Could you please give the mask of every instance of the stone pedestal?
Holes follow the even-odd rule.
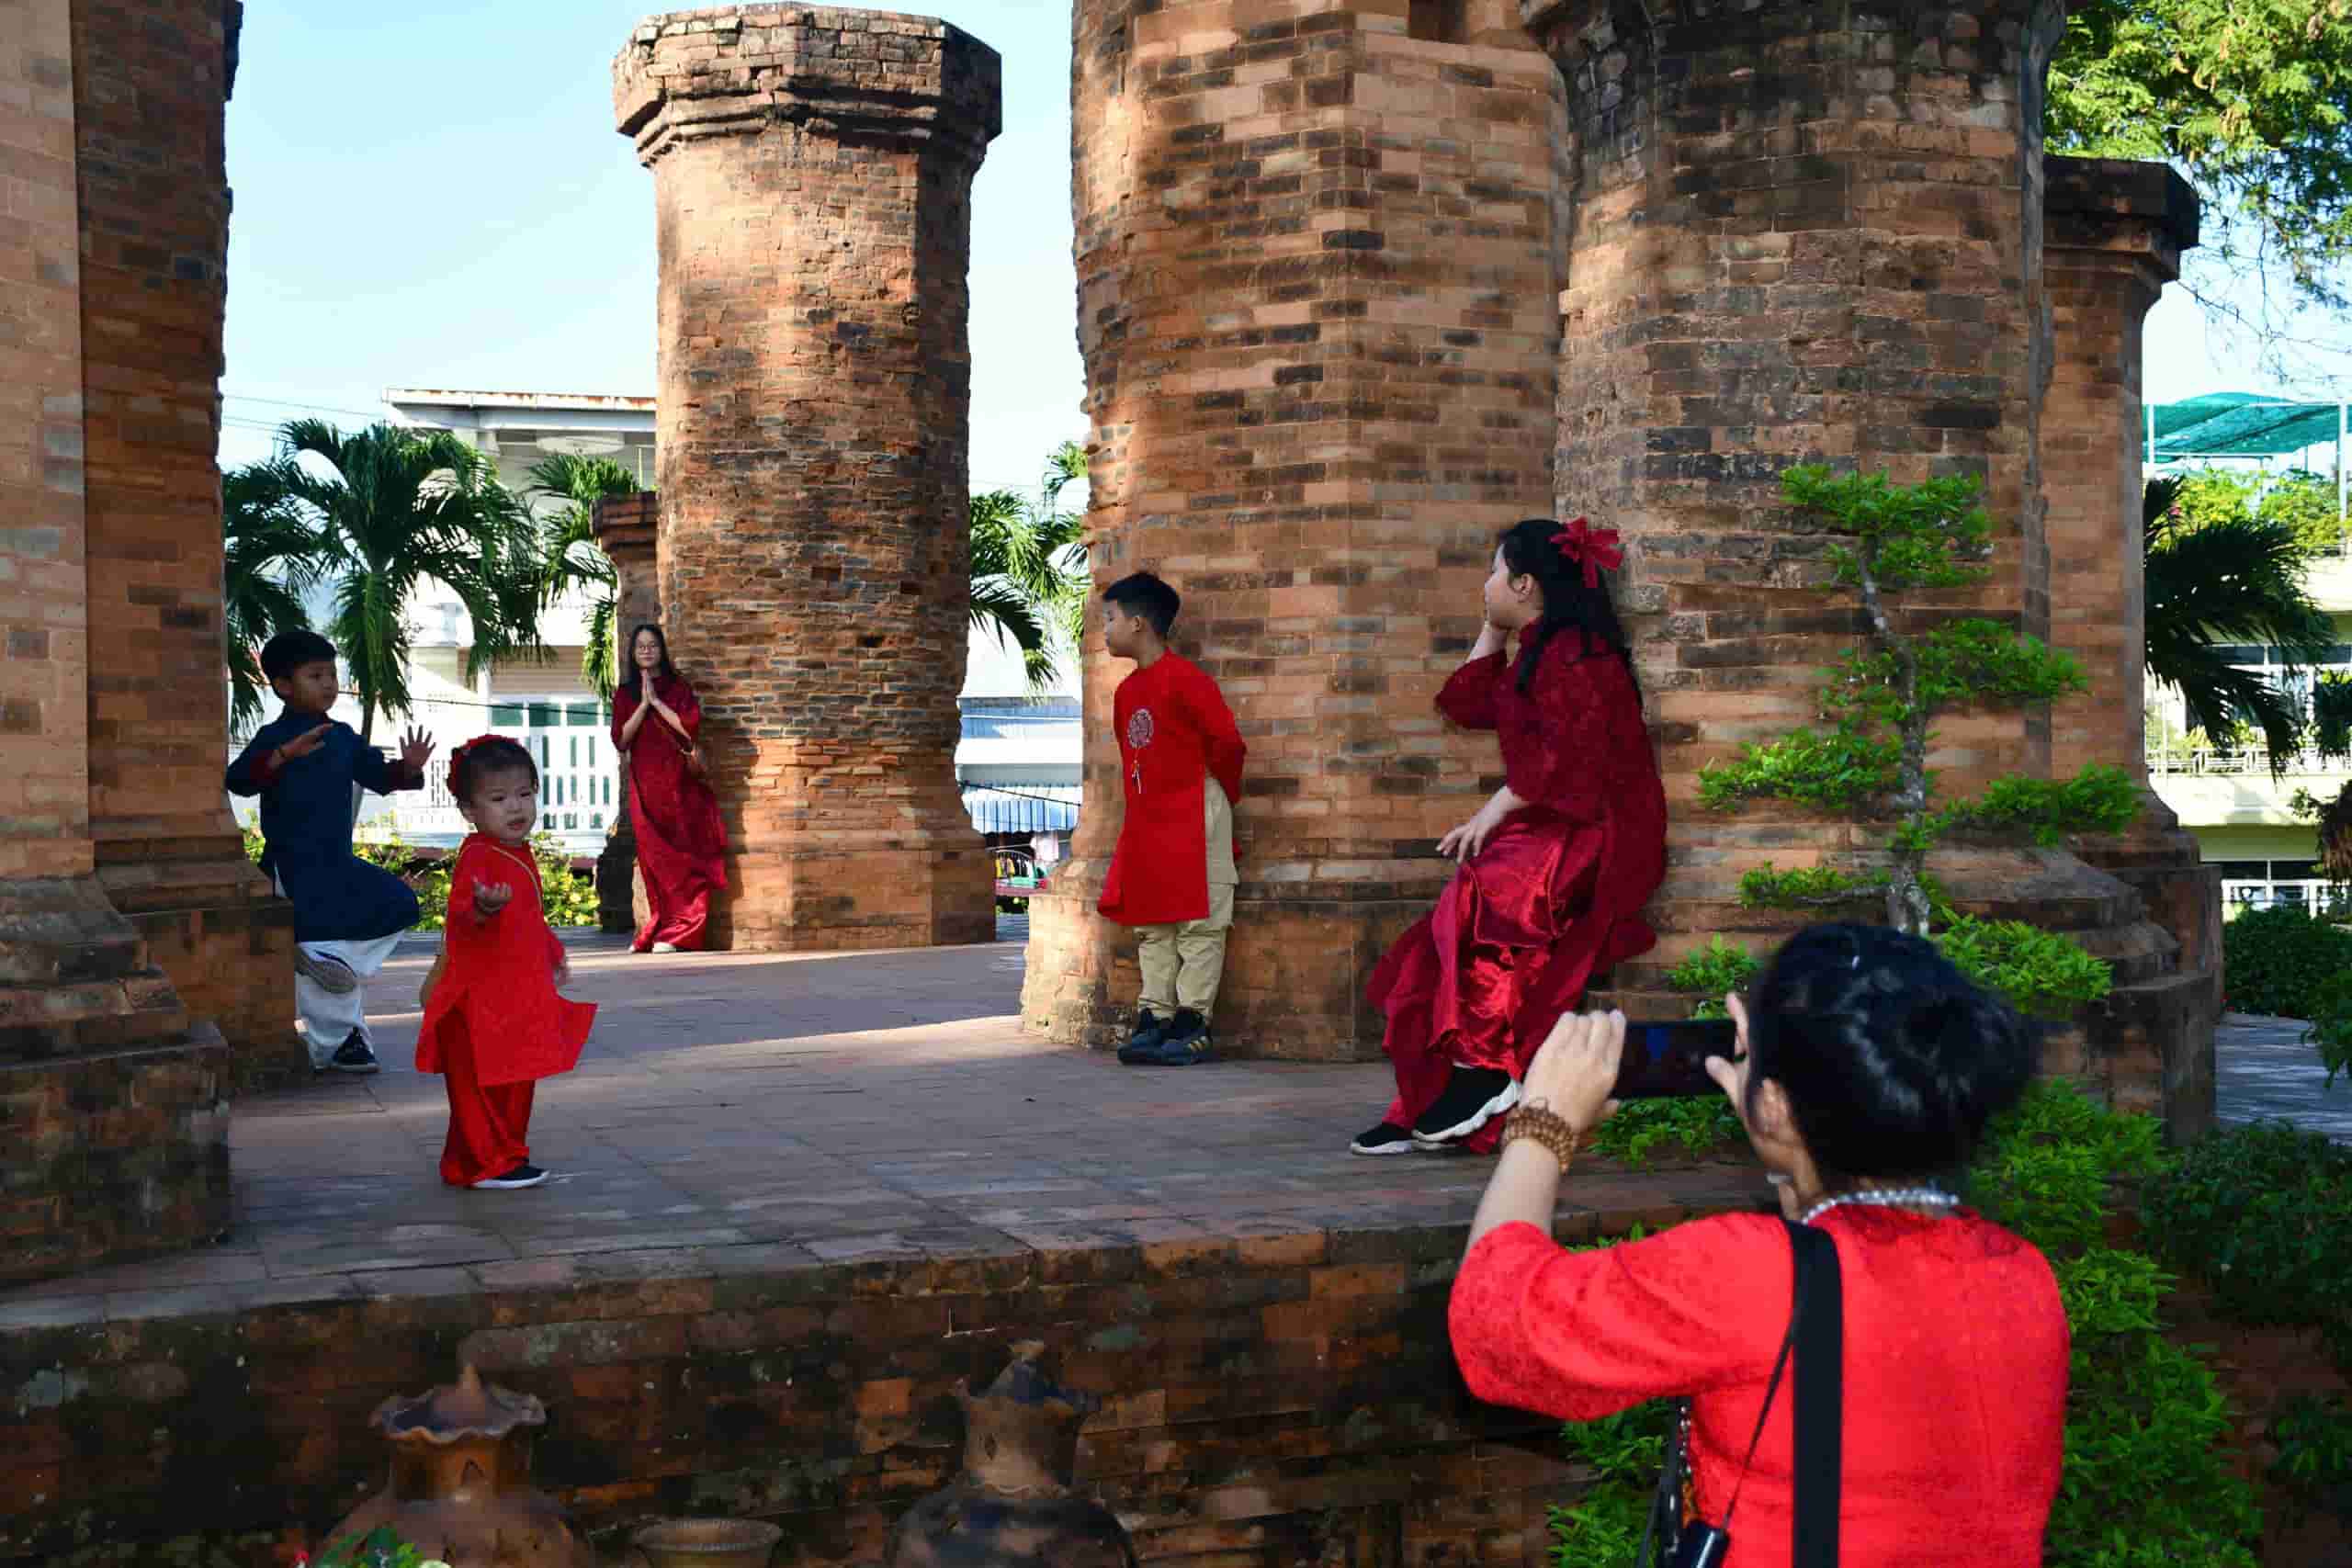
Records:
[[[592,533],[616,570],[614,627],[616,681],[627,685],[635,669],[630,649],[636,626],[660,623],[658,587],[658,495],[648,491],[598,502],[593,513]],[[617,757],[619,806],[595,866],[600,930],[607,934],[634,933],[648,911],[637,869],[633,815],[630,809],[628,757],[624,753]]]
[[[741,6],[652,18],[639,27],[615,63],[616,118],[655,177],[660,249],[660,601],[673,655],[699,691],[711,779],[729,823],[734,877],[712,913],[715,944],[758,950],[914,945],[993,937],[992,868],[963,810],[952,770],[967,642],[969,184],[1001,120],[997,55],[964,32],[929,18],[830,7]]]
[[[1378,1020],[1363,1002],[1363,981],[1385,946],[1426,908],[1450,870],[1431,847],[1499,782],[1493,737],[1448,731],[1430,701],[1479,630],[1479,586],[1503,526],[1550,511],[1561,213],[1553,200],[1562,91],[1555,70],[1497,4],[1426,7],[1394,0],[1268,8],[1245,0],[1143,6],[1123,0],[1080,0],[1075,8],[1073,195],[1089,412],[1091,563],[1097,588],[1140,568],[1158,571],[1185,596],[1173,643],[1220,682],[1250,749],[1237,828],[1241,881],[1216,1024],[1221,1051],[1342,1059],[1377,1051]],[[1137,990],[1132,935],[1093,913],[1122,811],[1111,701],[1130,664],[1087,651],[1085,799],[1072,855],[1033,902],[1023,1016],[1058,1039],[1103,1045],[1123,1034]]]
[[[17,222],[0,232],[0,629],[6,629],[11,682],[0,700],[0,1283],[40,1277],[211,1238],[229,1216],[225,1095],[234,1066],[217,1030],[191,1023],[184,1000],[101,885],[99,840],[119,847],[141,821],[152,850],[115,864],[202,865],[212,853],[210,813],[177,814],[167,795],[202,774],[205,799],[218,800],[226,723],[219,636],[220,512],[210,461],[220,313],[220,151],[236,14],[215,0],[168,0],[133,30],[70,0],[29,0],[0,41],[0,141],[15,174]],[[172,186],[142,211],[169,237],[142,250],[124,237],[133,169]],[[241,896],[250,879],[197,874],[179,885],[205,889],[198,903]],[[166,451],[143,476],[125,447],[151,424]],[[214,214],[188,236],[173,227],[191,210]],[[173,884],[174,872],[131,878],[150,889]],[[174,711],[164,693],[184,691],[196,711]],[[203,678],[178,684],[191,659]]]

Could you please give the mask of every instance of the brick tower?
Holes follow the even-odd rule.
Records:
[[[1091,442],[1090,533],[1097,587],[1140,568],[1164,575],[1185,595],[1173,645],[1221,682],[1251,750],[1237,828],[1242,877],[1217,1022],[1220,1039],[1261,1055],[1344,1057],[1377,1035],[1361,998],[1371,964],[1443,883],[1429,841],[1470,814],[1500,769],[1490,739],[1448,735],[1430,703],[1481,625],[1478,588],[1501,527],[1550,511],[1555,362],[1557,74],[1501,6],[1434,7],[1392,0],[1268,8],[1250,0],[1080,0],[1075,9],[1073,199]],[[1088,652],[1085,801],[1072,859],[1035,900],[1023,1014],[1061,1039],[1107,1042],[1136,993],[1132,937],[1092,913],[1121,812],[1111,696],[1128,668],[1094,649]]]
[[[220,801],[226,720],[220,644],[221,532],[215,449],[227,209],[221,141],[239,9],[220,0],[166,0],[144,9],[139,28],[81,0],[28,0],[0,40],[0,134],[17,187],[17,223],[0,232],[0,615],[8,651],[0,727],[0,1282],[53,1274],[210,1239],[229,1220],[226,1097],[236,1071],[231,1049],[156,963],[153,932],[176,931],[190,980],[214,966],[212,1009],[243,993],[275,997],[274,1038],[290,1047],[290,917],[256,887]]]
[[[827,949],[984,941],[993,934],[993,870],[961,807],[952,770],[967,647],[969,189],[1001,120],[1001,64],[988,46],[937,20],[868,11],[769,4],[700,10],[648,19],[615,61],[616,118],[655,178],[660,260],[659,601],[672,648],[703,701],[707,760],[729,825],[734,874],[712,918],[713,940],[742,950]]]

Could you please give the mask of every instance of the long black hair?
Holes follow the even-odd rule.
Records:
[[[1766,1077],[1781,1082],[1804,1144],[1834,1192],[1836,1184],[1952,1173],[1965,1164],[1989,1118],[2017,1100],[2036,1069],[2041,1031],[2002,1000],[1976,987],[1927,941],[1883,927],[1829,923],[1801,931],[1780,948],[1748,994],[1749,1098]]]
[[[1629,678],[1634,676],[1628,644],[1609,593],[1606,572],[1597,572],[1593,586],[1587,585],[1582,563],[1568,560],[1553,536],[1563,532],[1563,525],[1552,519],[1532,517],[1503,531],[1498,541],[1503,560],[1510,574],[1533,576],[1543,600],[1543,613],[1529,633],[1521,635],[1522,650],[1516,671],[1518,690],[1528,693],[1543,653],[1550,639],[1564,628],[1582,631],[1589,646],[1610,649],[1624,660]]]
[[[659,626],[651,622],[639,623],[631,631],[628,641],[629,656],[627,668],[634,674],[636,668],[634,650],[638,638],[649,632],[655,637],[660,652],[658,673],[662,678],[673,681],[683,680],[671,660],[665,636]]]

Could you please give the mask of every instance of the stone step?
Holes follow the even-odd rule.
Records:
[[[137,932],[110,904],[95,878],[0,879],[0,986],[50,987],[122,977],[145,966]]]

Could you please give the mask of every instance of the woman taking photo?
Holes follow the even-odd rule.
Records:
[[[1747,999],[1730,998],[1740,1055],[1706,1064],[1741,1118],[1792,1221],[1818,1227],[1833,1243],[1843,1284],[1838,1529],[1844,1568],[2031,1568],[2060,1479],[2069,1333],[2052,1271],[2037,1248],[1958,1204],[1946,1174],[1964,1166],[1988,1118],[2017,1100],[2035,1067],[2034,1034],[2008,1007],[1979,991],[1924,941],[1881,928],[1829,925],[1801,931],[1779,951]],[[1476,1397],[1573,1420],[1589,1420],[1658,1396],[1689,1397],[1690,1507],[1717,1524],[1745,1473],[1728,1568],[1781,1568],[1792,1562],[1795,1463],[1789,1389],[1766,1406],[1773,1366],[1791,1323],[1792,1239],[1781,1219],[1749,1213],[1690,1221],[1651,1238],[1577,1254],[1560,1250],[1547,1234],[1569,1152],[1608,1113],[1626,1030],[1622,1013],[1564,1017],[1535,1059],[1475,1224],[1450,1303],[1451,1339]]]
[[[1526,520],[1503,532],[1482,592],[1485,623],[1468,659],[1439,693],[1435,705],[1459,727],[1497,731],[1505,782],[1474,816],[1437,843],[1461,867],[1430,914],[1407,931],[1382,959],[1367,987],[1368,999],[1384,1012],[1397,1094],[1381,1121],[1350,1144],[1355,1155],[1385,1156],[1453,1145],[1489,1151],[1520,1089],[1519,1077],[1554,1021],[1578,1001],[1592,976],[1653,947],[1655,936],[1639,913],[1664,876],[1666,816],[1663,795],[1625,644],[1602,573],[1622,562],[1613,530],[1590,530],[1581,517],[1564,526],[1547,519]],[[1517,633],[1518,657],[1506,660],[1505,643]]]
[[[615,694],[611,736],[616,748],[629,757],[629,807],[636,841],[636,857],[650,908],[633,942],[633,952],[697,952],[704,944],[710,897],[725,886],[725,832],[714,796],[704,779],[696,739],[701,716],[696,696],[671,662],[662,632],[647,623],[635,628],[630,640],[630,678]]]

